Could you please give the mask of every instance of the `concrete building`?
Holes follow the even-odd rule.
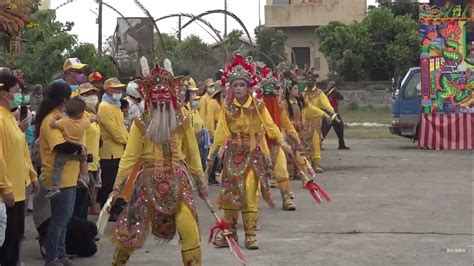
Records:
[[[41,3],[39,8],[42,9],[50,9],[51,7],[51,1],[49,0],[41,0]]]
[[[355,21],[360,21],[366,16],[367,0],[266,0],[265,11],[265,27],[277,28],[282,30],[287,34],[288,38],[286,45],[286,50],[287,58],[291,58],[291,62],[301,68],[307,65],[314,68],[321,78],[326,78],[329,71],[327,62],[324,56],[319,50],[319,41],[315,33],[315,29],[319,26],[327,25],[331,21],[339,21],[349,24]]]

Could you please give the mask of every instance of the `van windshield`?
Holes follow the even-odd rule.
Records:
[[[403,98],[406,100],[412,100],[421,96],[421,89],[420,72],[415,72],[411,77],[411,78],[406,86],[403,94]]]

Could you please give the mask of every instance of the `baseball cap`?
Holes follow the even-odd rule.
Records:
[[[63,67],[63,71],[74,70],[82,70],[89,66],[86,64],[81,63],[81,61],[77,58],[69,58],[65,60]]]
[[[78,87],[79,95],[83,94],[87,92],[92,91],[98,92],[100,91],[91,84],[92,83],[87,82],[83,84],[82,84]]]
[[[121,89],[126,87],[127,85],[122,83],[116,78],[108,78],[104,83],[104,88],[105,90],[110,89]]]
[[[100,81],[104,79],[103,75],[99,72],[97,71],[93,71],[90,75],[89,73],[88,80],[89,82]]]
[[[127,95],[137,98],[142,98],[142,97],[139,92],[139,86],[136,82],[132,81],[130,81],[127,85],[126,91]]]
[[[213,79],[210,78],[206,80],[205,81],[204,83],[205,87],[209,87],[214,85],[215,84],[213,80]]]

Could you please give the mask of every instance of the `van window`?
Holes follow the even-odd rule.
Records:
[[[421,89],[420,72],[415,72],[412,76],[405,88],[403,96],[403,99],[408,100],[412,100],[420,97],[421,95]]]

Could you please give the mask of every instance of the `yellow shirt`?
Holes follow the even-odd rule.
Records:
[[[102,101],[99,106],[97,116],[98,123],[100,128],[100,131],[103,142],[103,144],[99,151],[100,159],[117,159],[121,158],[124,152],[125,148],[127,144],[128,134],[124,122],[124,118],[123,114],[121,110],[118,106]]]
[[[5,194],[12,192],[12,185],[11,181],[7,178],[7,169],[5,161],[3,158],[3,153],[0,153],[0,202],[2,202],[2,195]]]
[[[51,122],[56,116],[64,116],[57,108],[45,117],[41,124],[40,130],[39,143],[40,154],[42,162],[42,175],[44,179],[44,184],[46,188],[52,185],[52,179],[54,160],[56,152],[52,150],[58,145],[67,141],[59,129],[54,129],[50,127]],[[79,161],[73,160],[68,160],[65,165],[61,177],[60,188],[65,188],[77,186],[77,179],[79,175]]]
[[[200,99],[200,105],[199,110],[201,117],[201,118],[206,119],[207,115],[208,107],[208,103],[212,98],[210,94],[206,92]]]
[[[294,140],[299,143],[300,141],[298,134],[291,121],[285,109],[280,105],[281,122],[281,126],[282,132],[283,130],[285,134]]]
[[[99,126],[97,122],[93,122],[90,127],[86,130],[85,134],[86,138],[86,147],[89,153],[93,155],[93,162],[89,163],[88,166],[88,170],[91,171],[97,171],[99,166],[99,157],[100,135],[100,130]],[[91,113],[86,111],[84,116],[88,119],[94,115]]]
[[[232,135],[238,133],[245,134],[250,136],[250,141],[251,149],[255,149],[257,142],[261,144],[263,152],[268,155],[269,153],[265,138],[265,134],[271,139],[277,139],[279,144],[284,142],[282,134],[274,122],[264,103],[256,100],[251,96],[249,96],[245,104],[242,105],[234,98],[231,108],[234,115],[227,114],[227,107],[223,108],[220,115],[215,134],[214,141],[211,147],[209,154],[212,155],[215,149],[223,146],[227,141],[233,137]]]
[[[217,99],[212,99],[208,102],[207,111],[207,116],[205,119],[205,123],[206,127],[209,131],[211,138],[214,138],[214,134],[219,117],[222,108]]]
[[[63,134],[65,139],[69,142],[75,143],[80,145],[84,145],[84,138],[86,130],[90,127],[90,123],[88,119],[84,117],[78,120],[72,119],[68,117],[64,117],[56,121],[56,127],[61,130]]]
[[[192,115],[191,119],[191,123],[195,134],[201,132],[204,128],[205,130],[204,123],[204,122],[199,113],[199,110],[194,109],[192,110],[191,111]]]
[[[15,202],[24,201],[25,199],[26,185],[37,180],[37,175],[33,167],[27,143],[23,132],[21,131],[15,118],[7,109],[0,107],[0,142],[1,160],[4,162],[0,164],[0,169],[2,177],[0,177],[0,186],[2,194],[5,194],[13,192],[15,200]]]
[[[151,160],[155,159],[159,160],[163,159],[161,151],[155,152],[155,148],[160,146],[155,144],[150,140],[145,138],[144,133],[140,131],[139,126],[137,126],[137,122],[133,122],[130,131],[129,140],[122,158],[120,162],[115,185],[117,187],[128,177],[137,161],[140,160]],[[176,133],[171,136],[176,137],[179,144],[180,155],[177,157],[181,160],[185,160],[188,169],[190,173],[201,178],[203,183],[206,184],[204,177],[199,155],[199,151],[192,127],[189,126],[184,129],[178,129]]]
[[[304,92],[304,97],[306,101],[307,101],[314,106],[327,112],[331,115],[335,114],[335,110],[334,109],[330,103],[326,95],[322,90],[318,89],[312,89],[312,90]]]

